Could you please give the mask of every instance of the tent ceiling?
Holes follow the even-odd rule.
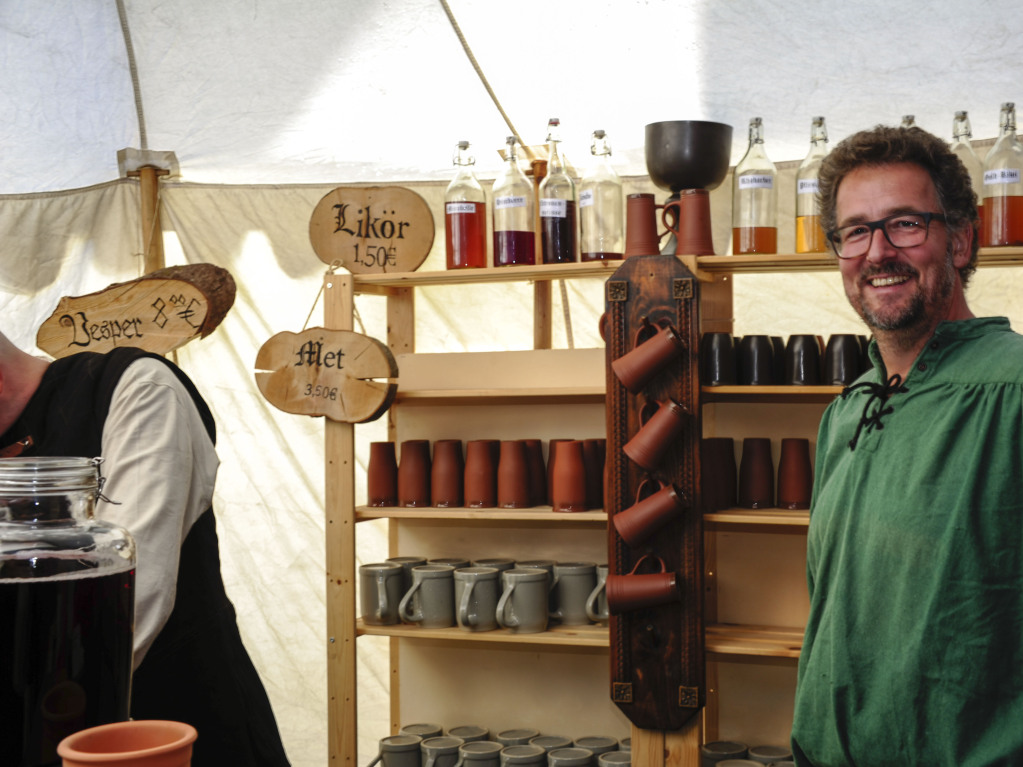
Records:
[[[749,116],[763,116],[769,153],[775,161],[799,159],[805,153],[811,116],[825,114],[833,140],[878,122],[892,123],[911,112],[923,127],[949,137],[954,109],[969,109],[976,138],[994,137],[1000,103],[1021,97],[1017,67],[1009,57],[1023,38],[1014,2],[994,0],[966,6],[950,2],[893,5],[875,0],[787,3],[776,0],[588,0],[584,2],[450,0],[451,10],[504,108],[527,144],[542,143],[548,116],[561,117],[568,157],[578,166],[585,164],[591,130],[607,129],[622,173],[643,174],[643,125],[666,119],[711,119],[735,125],[732,163],[743,153]],[[438,0],[225,0],[167,0],[157,3],[125,3],[136,60],[149,149],[175,151],[184,180],[209,183],[319,183],[446,178],[453,144],[463,137],[474,142],[481,175],[489,175],[499,162],[496,151],[510,132],[473,70]],[[78,188],[117,177],[116,151],[141,144],[128,62],[115,1],[36,0],[0,5],[0,51],[5,97],[0,105],[0,194]]]

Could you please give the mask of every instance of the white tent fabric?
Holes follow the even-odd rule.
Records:
[[[181,174],[160,184],[167,264],[210,262],[231,270],[238,284],[238,301],[219,330],[179,351],[179,362],[203,390],[218,420],[221,468],[216,499],[226,581],[240,614],[244,636],[270,692],[291,760],[300,767],[326,764],[325,621],[323,599],[323,422],[281,413],[260,398],[251,373],[257,349],[276,332],[300,330],[316,299],[326,267],[313,253],[307,235],[309,216],[320,197],[343,182],[405,184],[427,198],[438,222],[453,143],[467,137],[477,150],[480,177],[492,180],[504,138],[511,132],[479,80],[439,0],[172,0],[123,2],[139,96],[115,0],[23,0],[0,3],[0,244],[0,327],[25,349],[33,349],[36,329],[63,296],[85,294],[140,275],[138,183],[118,178],[117,151],[127,147],[175,152]],[[644,177],[643,125],[660,119],[711,119],[734,125],[733,164],[744,151],[748,117],[763,116],[769,154],[777,161],[796,161],[806,152],[811,116],[825,114],[833,141],[860,128],[914,114],[919,125],[948,137],[954,109],[968,109],[978,138],[995,136],[999,104],[1019,96],[1019,68],[1007,53],[1019,49],[1023,31],[1011,2],[889,4],[874,0],[817,3],[605,0],[496,4],[479,0],[447,0],[450,9],[498,99],[527,144],[542,144],[547,117],[560,116],[569,160],[584,166],[591,129],[606,129],[631,190],[655,191]],[[422,290],[417,305],[418,351],[527,348],[531,342],[528,286]],[[860,330],[834,275],[735,278],[736,333],[854,332]],[[387,730],[387,667],[370,644],[360,648],[360,753],[368,757]],[[981,270],[969,294],[975,312],[1022,316],[1013,270]],[[574,345],[598,345],[594,318],[600,311],[599,286],[572,286],[570,302]],[[387,548],[382,528],[368,522],[359,529],[360,561],[380,559]],[[385,337],[382,301],[360,297],[358,309],[369,335]],[[357,429],[360,445],[383,437],[379,421]],[[443,268],[442,234],[423,269]],[[729,223],[717,220],[715,239],[722,253]],[[557,326],[555,346],[568,344],[566,327]]]

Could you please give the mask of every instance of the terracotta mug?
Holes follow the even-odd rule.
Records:
[[[392,507],[398,505],[397,476],[398,470],[394,442],[371,442],[367,473],[367,505],[374,507]]]
[[[189,724],[174,721],[156,720],[131,720],[102,725],[82,730],[66,737],[57,745],[57,754],[62,758],[64,767],[93,767],[122,765],[136,767],[189,767],[194,743],[197,737],[197,730]]]
[[[528,467],[525,446],[523,442],[518,440],[506,440],[500,442],[500,454],[497,472],[497,505],[502,508],[525,508],[531,506],[531,499]]]
[[[661,558],[647,554],[641,557],[628,574],[622,575],[608,574],[605,589],[610,614],[614,615],[629,611],[665,604],[680,600],[676,573],[667,571],[665,563]],[[650,573],[637,573],[638,569],[647,560],[656,561],[660,567],[659,571]]]
[[[774,470],[770,438],[744,438],[743,447],[739,469],[738,502],[739,507],[754,509],[774,507]]]
[[[809,439],[803,438],[782,438],[778,470],[777,493],[777,504],[780,508],[793,510],[802,509],[809,509],[812,490],[812,472]]]
[[[556,444],[561,442],[572,441],[571,439],[561,438],[551,439],[548,444],[547,473],[546,478],[547,500],[547,505],[553,505],[553,477],[556,465]]]
[[[636,494],[636,502],[628,508],[614,515],[612,521],[619,535],[630,547],[636,547],[679,515],[688,505],[684,496],[673,484],[668,484],[649,478],[641,482]],[[653,484],[659,485],[659,489],[652,493],[646,494],[647,487]]]
[[[496,464],[494,459],[490,440],[471,440],[466,445],[466,452],[464,472],[464,502],[467,507],[476,508],[489,508],[496,507],[497,502],[496,483]]]
[[[657,235],[656,209],[664,207],[656,204],[654,195],[649,193],[637,193],[627,195],[626,214],[626,239],[625,254],[626,258],[639,255],[658,255],[660,251],[660,243],[661,235]]]
[[[635,463],[648,471],[654,471],[659,465],[665,453],[682,431],[689,420],[685,407],[673,400],[669,399],[663,402],[652,400],[645,405],[640,414],[642,426],[624,446],[623,451]]]
[[[398,468],[398,504],[407,507],[429,507],[431,502],[430,479],[431,475],[430,444],[428,440],[405,440],[401,445]]]
[[[461,440],[445,439],[434,441],[431,471],[431,498],[432,506],[442,508],[463,506],[464,480],[464,463]]]
[[[651,324],[644,318],[642,327],[637,331],[633,349],[612,362],[611,367],[619,381],[632,393],[639,393],[648,382],[671,362],[685,351],[685,343],[675,327],[667,323],[661,326]]]
[[[667,202],[663,207],[662,222],[666,228],[673,232],[677,240],[675,255],[714,255],[711,222],[709,192],[705,189],[683,189],[678,192],[679,199]],[[669,213],[674,221],[674,226],[668,223]]]
[[[556,456],[552,478],[552,504],[554,512],[580,512],[586,510],[586,473],[582,441],[567,440],[555,443]]]

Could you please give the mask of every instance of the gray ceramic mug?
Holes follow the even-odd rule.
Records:
[[[389,557],[386,561],[390,563],[400,564],[403,568],[402,585],[402,595],[404,595],[412,585],[411,569],[416,566],[427,564],[426,558],[418,556],[396,556],[394,557]]]
[[[558,620],[564,625],[585,625],[590,623],[586,608],[587,600],[597,584],[596,565],[591,562],[568,562],[555,564],[554,574],[557,609],[551,613],[550,617]]]
[[[441,725],[432,723],[412,723],[401,727],[399,734],[405,734],[416,735],[423,739],[439,736],[443,734],[443,729]]]
[[[459,759],[455,767],[499,767],[502,747],[500,743],[484,740],[465,742],[459,749]]]
[[[446,565],[423,565],[412,568],[413,585],[402,599],[399,608],[399,616],[406,622],[419,624],[422,628],[442,628],[454,626],[455,620],[453,574],[455,569]]]
[[[599,564],[596,569],[597,584],[589,596],[586,603],[586,613],[591,621],[599,623],[607,623],[609,619],[609,613],[606,595],[606,582],[609,569],[608,564]]]
[[[465,742],[460,738],[448,736],[440,736],[423,740],[421,744],[421,767],[455,767],[459,760],[459,749]]]
[[[549,611],[555,610],[557,606],[555,600],[555,592],[554,569],[556,562],[553,560],[527,560],[516,563],[516,568],[537,569],[542,569],[548,574],[548,586],[550,594],[549,599]]]
[[[504,747],[501,753],[501,767],[544,767],[547,759],[546,751],[541,746],[527,745],[513,745]]]
[[[578,738],[574,742],[574,747],[588,749],[596,756],[605,753],[618,750],[618,739],[607,736],[587,736]]]
[[[545,749],[548,753],[554,749],[568,748],[572,746],[572,739],[566,736],[554,735],[541,735],[530,740],[530,745],[537,745]]]
[[[568,748],[558,749],[553,750],[548,753],[548,767],[591,767],[594,763],[594,755],[590,750],[583,748],[572,747]]]
[[[498,603],[496,614],[499,624],[515,633],[537,633],[546,630],[548,618],[548,596],[547,573],[539,569],[516,568],[501,573],[503,592]]]
[[[366,767],[373,767],[380,761],[384,767],[420,767],[421,739],[418,735],[404,734],[380,738],[378,755]]]
[[[495,567],[463,567],[454,572],[454,593],[457,625],[466,631],[485,631],[497,629],[496,608],[499,597],[499,572]]]
[[[447,731],[447,736],[461,739],[466,744],[472,742],[483,741],[487,739],[490,731],[486,728],[474,725],[462,725],[451,728]]]
[[[527,745],[535,738],[540,736],[539,730],[528,728],[516,728],[502,731],[495,736],[495,740],[504,746]]]
[[[602,753],[597,756],[597,767],[631,767],[631,751],[614,750]]]
[[[402,597],[402,568],[400,564],[386,562],[361,565],[359,569],[360,598],[363,622],[368,625],[392,625],[399,622],[398,607]]]

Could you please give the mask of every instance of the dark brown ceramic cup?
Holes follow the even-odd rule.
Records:
[[[734,338],[730,333],[719,332],[703,333],[700,344],[700,361],[701,383],[706,386],[737,385],[736,354]]]
[[[771,448],[771,440],[767,438],[744,438],[743,447],[739,470],[738,506],[753,509],[769,508],[774,507],[774,469]]]
[[[701,440],[701,457],[700,466],[703,511],[716,511],[735,507],[737,500],[737,467],[734,451],[734,439],[725,437],[710,437]]]
[[[615,528],[623,540],[631,547],[639,546],[650,536],[677,517],[687,506],[684,495],[677,490],[673,484],[665,484],[655,479],[645,479],[637,489],[636,502],[631,506],[614,515],[612,519]]]
[[[737,357],[738,379],[740,385],[771,385],[775,383],[774,364],[774,348],[770,337],[766,335],[745,335],[739,342]]]
[[[399,505],[409,507],[428,507],[431,503],[430,479],[431,473],[430,444],[428,440],[407,440],[401,443],[398,470],[398,497]]]
[[[818,336],[807,334],[790,335],[785,348],[785,370],[784,385],[810,386],[819,385],[821,381],[821,348]]]
[[[809,509],[812,489],[812,471],[809,439],[801,438],[782,438],[778,470],[777,495],[778,507],[785,509]]]
[[[584,465],[586,476],[586,504],[588,509],[598,509],[603,508],[603,481],[605,454],[605,439],[592,438],[583,440]]]
[[[464,502],[467,507],[476,508],[490,508],[495,507],[497,502],[496,481],[496,469],[490,440],[471,440],[466,445],[466,453],[464,473]]]
[[[680,599],[676,573],[667,571],[664,561],[658,557],[643,555],[628,574],[620,575],[608,574],[605,590],[610,614],[615,615],[630,611],[674,602]],[[660,568],[659,572],[638,573],[640,567],[645,561],[657,562]]]
[[[434,507],[459,507],[463,506],[464,480],[464,463],[461,440],[446,439],[434,441],[431,471],[431,502]]]
[[[862,345],[859,336],[855,334],[834,334],[829,337],[825,350],[823,366],[822,383],[826,385],[850,385],[863,371],[862,360]]]
[[[547,490],[546,471],[543,455],[542,441],[538,439],[522,439],[526,453],[531,506],[540,506],[546,503]]]
[[[367,470],[367,505],[375,507],[398,506],[397,474],[398,470],[394,442],[371,442],[370,447],[370,453]]]
[[[623,451],[635,463],[650,472],[657,469],[666,451],[682,432],[689,419],[684,407],[675,401],[669,399],[663,402],[651,401],[646,404],[641,412],[642,426],[624,446]]]

